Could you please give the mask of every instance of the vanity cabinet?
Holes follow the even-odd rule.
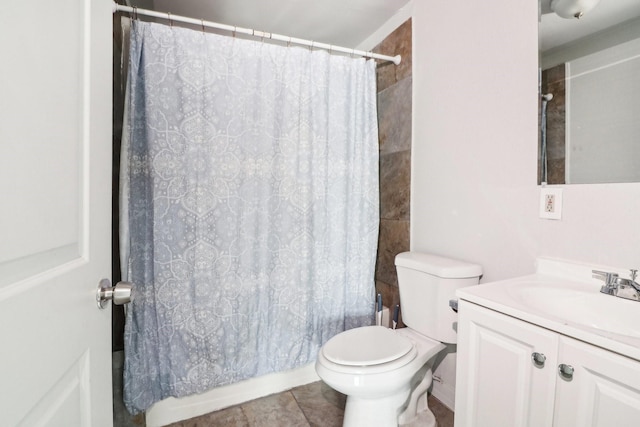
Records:
[[[574,371],[570,381],[558,376],[556,383],[556,402],[554,410],[554,426],[636,427],[640,425],[640,362],[569,337],[561,336],[559,344],[559,362],[572,365]]]
[[[640,426],[640,362],[481,306],[461,300],[459,310],[455,427],[571,427],[576,426],[623,427]]]

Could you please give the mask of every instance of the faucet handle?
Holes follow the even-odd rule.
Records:
[[[618,278],[618,274],[616,273],[593,270],[592,269],[593,277],[604,281],[606,283],[601,287],[600,292],[611,295],[614,295],[618,286],[616,282]]]
[[[618,274],[616,273],[600,271],[596,270],[592,270],[593,275],[592,277],[605,281],[607,285],[611,284],[614,279],[618,277]]]

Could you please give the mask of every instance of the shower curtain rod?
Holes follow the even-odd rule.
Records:
[[[392,62],[397,66],[401,61],[401,55],[391,56],[383,55],[365,51],[347,48],[278,34],[265,32],[223,24],[192,18],[176,15],[166,12],[160,12],[128,6],[118,4],[114,2],[113,12],[126,12],[134,15],[142,15],[169,20],[170,23],[174,21],[182,22],[200,26],[219,29],[236,33],[240,33],[263,38],[285,42],[288,44],[293,44],[327,50],[331,52],[338,52],[370,58],[383,60]]]

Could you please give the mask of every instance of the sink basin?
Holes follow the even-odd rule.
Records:
[[[459,298],[560,333],[640,360],[640,302],[620,298],[599,292],[602,283],[591,277],[591,268],[573,277],[559,275],[537,274],[464,288],[456,291]]]
[[[585,287],[581,288],[569,282],[524,282],[515,283],[506,288],[507,293],[518,305],[573,326],[593,329],[602,334],[611,334],[628,336],[640,339],[640,303],[604,294]]]

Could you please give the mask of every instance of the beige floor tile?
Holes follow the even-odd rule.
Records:
[[[292,389],[291,392],[312,427],[338,427],[342,426],[346,396],[332,389],[324,383],[320,381]]]
[[[308,427],[310,426],[293,396],[290,392],[284,392],[282,393],[266,397],[242,404],[241,407],[248,420],[251,427],[272,427],[276,426],[299,427]]]
[[[269,396],[198,417],[172,424],[167,427],[321,427],[340,427],[342,423],[346,397],[320,381],[295,388],[289,391]],[[429,396],[429,406],[438,420],[438,427],[454,427],[454,413],[433,396]],[[116,419],[113,427],[122,427],[132,425]],[[134,426],[145,426],[142,418],[142,423],[136,422]]]
[[[436,418],[439,427],[454,427],[454,413],[437,399],[429,394],[428,403],[429,407],[434,414]]]
[[[250,425],[245,415],[239,406],[235,406],[230,408],[225,409],[207,414],[187,420],[172,424],[169,427],[249,427]]]

